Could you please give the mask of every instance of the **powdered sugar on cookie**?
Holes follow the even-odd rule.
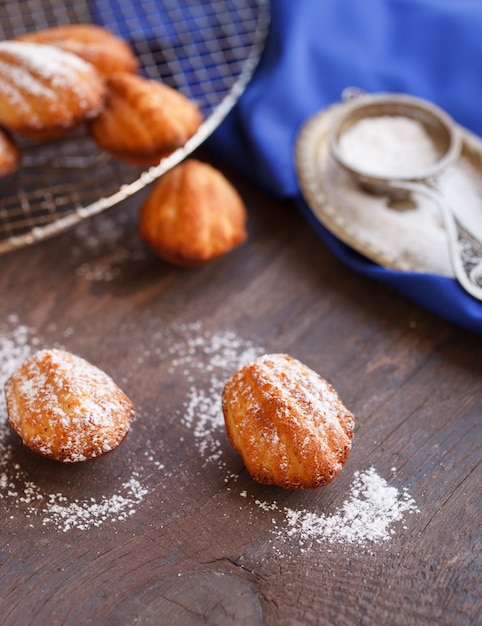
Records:
[[[9,41],[0,43],[0,54],[4,55],[6,60],[0,61],[0,70],[3,76],[7,80],[12,94],[17,94],[18,101],[22,102],[23,98],[20,94],[25,92],[31,95],[46,98],[54,98],[56,89],[78,88],[77,76],[90,70],[90,65],[79,57],[66,51],[50,45],[28,43],[24,42]]]
[[[38,520],[42,525],[54,527],[61,532],[73,530],[86,530],[107,523],[122,522],[137,512],[138,508],[148,494],[145,478],[141,470],[145,469],[144,465],[157,471],[163,466],[154,459],[145,459],[129,477],[117,480],[114,476],[110,491],[97,498],[88,493],[82,498],[71,499],[67,489],[58,488],[54,491],[47,490],[40,480],[36,481],[16,460],[16,447],[10,440],[5,407],[2,401],[0,405],[0,504],[12,516],[20,512],[33,525]],[[0,335],[0,382],[1,388],[13,372],[33,353],[40,343],[34,329],[20,323],[17,315],[10,315],[4,321]],[[71,335],[71,328],[64,335]]]
[[[259,358],[237,371],[224,387],[222,406],[229,440],[242,457],[251,476],[258,482],[277,485],[289,489],[313,489],[324,485],[333,480],[343,467],[351,447],[354,425],[353,416],[343,404],[332,386],[317,373],[296,359],[286,354],[269,354]]]
[[[106,373],[79,357],[60,349],[45,349],[37,352],[26,360],[5,383],[5,389],[9,421],[28,447],[39,453],[57,460],[70,463],[96,458],[116,448],[127,434],[134,415],[134,407],[127,397]]]

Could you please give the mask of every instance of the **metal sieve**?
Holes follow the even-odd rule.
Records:
[[[461,286],[475,298],[482,301],[482,259],[478,259],[476,263],[466,263],[466,258],[475,259],[475,249],[480,249],[482,243],[474,239],[474,251],[467,250],[467,239],[462,235],[459,224],[438,185],[438,179],[448,167],[456,161],[460,154],[462,142],[458,127],[448,114],[428,101],[408,95],[387,93],[375,94],[355,93],[340,105],[331,123],[328,137],[330,153],[336,163],[349,173],[356,182],[368,192],[387,195],[395,199],[408,197],[412,194],[423,194],[436,204],[442,215],[448,238],[449,251],[454,273]],[[355,166],[346,155],[340,145],[341,138],[355,123],[367,118],[376,118],[383,116],[397,116],[410,118],[422,124],[435,149],[437,157],[430,165],[407,175],[394,172],[389,175],[381,174],[363,166]]]

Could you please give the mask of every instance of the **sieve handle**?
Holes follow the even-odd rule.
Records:
[[[464,229],[460,225],[443,195],[438,188],[436,181],[417,182],[405,181],[387,181],[387,189],[410,191],[424,195],[434,202],[442,214],[447,234],[450,258],[456,279],[465,290],[476,299],[482,301],[482,243]]]

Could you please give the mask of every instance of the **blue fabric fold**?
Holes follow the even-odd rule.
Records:
[[[316,112],[338,101],[345,87],[355,86],[369,92],[402,92],[428,99],[444,109],[459,123],[478,135],[482,136],[482,2],[478,0],[372,0],[368,3],[355,0],[273,0],[271,28],[263,57],[255,75],[236,107],[207,144],[244,175],[273,195],[292,198],[320,238],[340,260],[361,274],[388,285],[432,312],[471,331],[482,334],[482,303],[466,293],[454,279],[429,274],[402,272],[381,267],[360,255],[328,232],[312,214],[301,195],[296,176],[293,148],[301,125]]]
[[[327,231],[313,216],[302,198],[296,177],[294,150],[297,134],[302,124],[316,112],[338,101],[345,87],[355,86],[369,92],[402,92],[428,99],[444,109],[459,123],[482,137],[482,0],[287,0],[271,0],[272,22],[264,54],[253,78],[234,109],[208,141],[208,147],[242,174],[275,197],[292,197],[321,239],[337,257],[357,272],[388,285],[424,307],[446,319],[482,335],[482,303],[465,293],[454,279],[425,274],[400,272],[380,267],[352,250]],[[116,12],[107,10],[123,0],[96,0],[104,9],[97,14],[101,24],[103,15],[109,15],[109,28],[117,18],[119,34],[136,38],[160,36],[152,24],[153,14],[147,20],[138,7],[144,3],[132,3],[136,16],[116,17]],[[180,10],[191,10],[193,3],[179,0]]]
[[[430,311],[451,322],[464,327],[469,330],[482,334],[482,306],[480,302],[466,294],[456,280],[449,278],[422,273],[405,272],[384,268],[369,260],[347,245],[342,242],[324,227],[315,217],[302,197],[297,195],[296,202],[301,212],[325,245],[345,264],[363,275],[387,285]]]

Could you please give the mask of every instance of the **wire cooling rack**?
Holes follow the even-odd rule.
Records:
[[[197,104],[206,119],[198,131],[184,146],[161,161],[159,165],[143,170],[120,162],[101,151],[82,128],[60,141],[41,143],[15,137],[22,154],[22,167],[13,175],[0,180],[0,253],[36,242],[64,231],[86,218],[111,207],[139,191],[182,160],[205,140],[222,121],[243,91],[260,57],[269,26],[269,0],[72,0],[65,2],[54,0],[0,0],[0,40],[48,27],[72,23],[96,23],[127,39],[131,44],[140,62],[140,73],[151,79],[160,80],[177,89]]]

